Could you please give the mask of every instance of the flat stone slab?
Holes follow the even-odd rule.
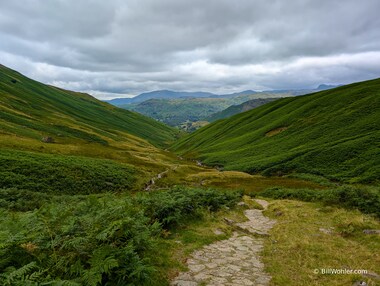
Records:
[[[259,234],[267,235],[269,231],[273,226],[275,221],[267,218],[263,215],[261,210],[249,209],[244,212],[249,221],[234,224],[239,228],[246,230],[244,234],[235,231],[232,236],[228,239],[216,242],[206,246],[199,250],[195,251],[187,261],[189,271],[180,273],[172,282],[171,285],[180,286],[207,285],[211,286],[216,285],[220,286],[225,285],[235,286],[254,285],[268,285],[271,278],[264,270],[264,266],[260,259],[260,253],[263,248],[264,238],[256,236]],[[266,209],[268,204],[265,200],[255,200],[259,203]]]

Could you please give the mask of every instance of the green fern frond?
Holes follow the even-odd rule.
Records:
[[[103,259],[103,264],[102,262],[100,266],[99,264],[99,269],[101,273],[106,273],[106,274],[110,273],[110,270],[119,266],[119,264],[117,260],[115,258],[111,257],[107,257],[104,261]]]
[[[32,262],[30,263],[25,265],[20,268],[16,269],[12,268],[11,272],[5,273],[4,276],[5,276],[7,285],[12,285],[14,281],[19,280],[21,279],[22,281],[25,280],[26,276],[32,272],[33,271],[39,268],[36,262]]]
[[[83,237],[75,237],[71,239],[66,241],[61,245],[60,249],[63,250],[78,249],[84,244],[87,242],[87,239]]]

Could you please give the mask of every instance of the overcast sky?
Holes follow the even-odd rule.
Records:
[[[82,0],[26,0],[20,1],[0,0],[0,63],[17,70],[34,79],[68,89],[88,92],[100,99],[129,96],[157,89],[169,89],[183,91],[208,91],[218,93],[226,93],[250,89],[283,89],[315,87],[321,83],[340,84],[380,77],[380,0],[290,0],[206,0]]]

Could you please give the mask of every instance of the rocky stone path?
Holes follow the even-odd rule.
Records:
[[[268,235],[269,230],[273,227],[275,221],[267,218],[262,214],[262,210],[251,209],[244,211],[248,221],[241,223],[237,223],[235,227],[243,231],[235,231],[229,239],[216,242],[212,244],[205,246],[201,250],[195,251],[187,261],[189,271],[180,273],[170,285],[177,286],[195,286],[200,285],[219,286],[224,285],[228,286],[261,285],[268,285],[271,278],[264,270],[264,266],[260,259],[260,253],[263,248],[264,239],[262,236]],[[255,200],[265,208],[268,206],[268,202],[261,200]]]

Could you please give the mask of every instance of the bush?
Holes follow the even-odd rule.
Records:
[[[181,187],[177,187],[168,191],[152,193],[149,195],[140,196],[138,200],[144,207],[146,214],[154,220],[156,220],[162,224],[164,228],[169,228],[177,225],[186,218],[197,216],[199,210],[205,208],[211,211],[216,211],[223,207],[230,207],[236,204],[241,197],[243,192],[237,191],[218,191],[211,189],[194,189]]]

